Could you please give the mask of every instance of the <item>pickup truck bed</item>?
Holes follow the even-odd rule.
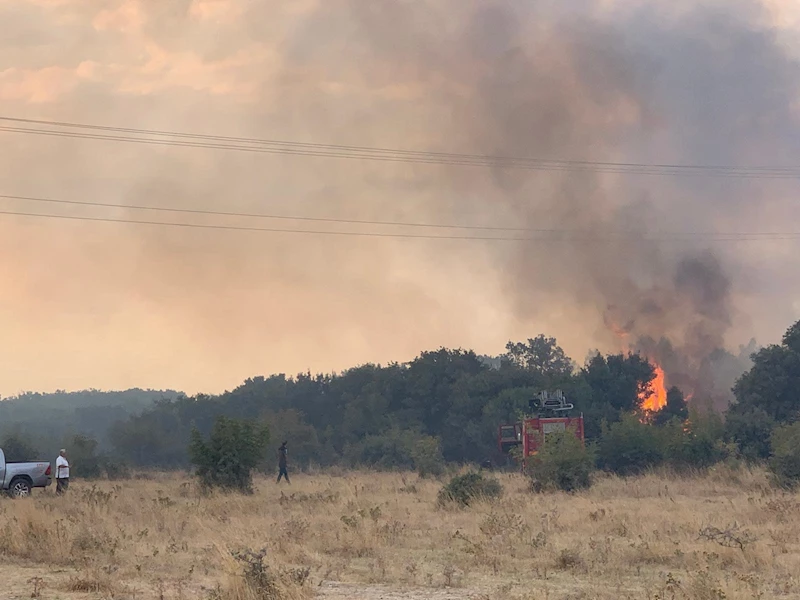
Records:
[[[0,448],[0,490],[6,491],[13,497],[28,497],[34,487],[46,487],[50,485],[52,480],[50,463],[46,461],[18,462],[6,462],[4,452]]]

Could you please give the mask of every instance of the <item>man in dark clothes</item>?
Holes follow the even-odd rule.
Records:
[[[290,483],[287,470],[287,443],[285,440],[281,445],[278,450],[278,455],[279,475],[276,483],[280,483],[282,476],[286,479],[287,483]]]

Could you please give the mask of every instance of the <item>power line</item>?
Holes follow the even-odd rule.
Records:
[[[578,170],[609,173],[622,173],[662,175],[683,175],[679,172],[632,170],[624,170],[602,167],[579,169],[557,164],[547,165],[527,164],[496,161],[486,161],[454,160],[420,157],[408,157],[358,152],[341,152],[274,147],[264,147],[230,144],[187,141],[99,134],[91,134],[50,130],[0,126],[0,131],[76,139],[83,139],[167,146],[235,151],[266,154],[365,160],[383,162],[398,162],[414,164],[425,164],[459,166],[493,167],[545,171],[574,171]],[[783,176],[765,175],[760,178],[787,178]],[[729,176],[742,176],[738,174]]]
[[[374,232],[292,229],[191,223],[142,220],[119,218],[47,214],[0,210],[0,215],[50,219],[159,226],[220,230],[278,233],[387,238],[493,241],[540,242],[623,242],[627,241],[659,243],[664,242],[679,242],[683,243],[702,242],[782,241],[800,239],[800,233],[790,234],[779,234],[768,237],[751,237],[743,235],[698,239],[688,239],[663,237],[659,238],[642,236],[612,237],[587,236],[575,237],[512,237],[494,236],[436,235]]]
[[[500,168],[555,172],[591,172],[616,174],[675,176],[713,176],[727,178],[758,179],[800,179],[800,170],[783,169],[775,166],[770,172],[761,167],[743,168],[737,171],[727,167],[712,168],[686,166],[671,168],[634,168],[572,165],[555,163],[551,164],[527,164],[520,162],[484,161],[464,161],[381,155],[357,153],[310,151],[285,148],[254,147],[231,144],[217,144],[145,138],[91,134],[36,129],[16,128],[0,126],[0,131],[76,139],[83,139],[178,147],[224,150],[266,154],[364,160],[383,162]],[[699,171],[685,170],[686,169],[708,169]]]
[[[800,167],[709,165],[702,165],[560,160],[392,149],[379,147],[353,146],[213,135],[146,129],[127,128],[60,121],[51,121],[0,116],[0,121],[30,125],[99,131],[103,133],[87,133],[26,127],[0,126],[0,131],[70,138],[250,152],[302,156],[396,162],[554,171],[587,171],[622,174],[708,176],[767,179],[792,179],[800,177]],[[183,139],[158,139],[167,137]]]
[[[645,163],[628,163],[595,161],[551,160],[522,157],[406,150],[377,147],[300,142],[270,139],[226,136],[148,129],[125,128],[121,127],[60,121],[51,121],[0,116],[0,121],[5,121],[83,129],[89,129],[130,133],[234,142],[241,142],[260,145],[271,145],[378,153],[399,154],[429,157],[433,156],[451,159],[462,159],[496,161],[517,161],[532,162],[547,165],[555,164],[614,167],[697,169],[763,171],[798,171],[798,167],[756,166],[745,167],[726,165],[649,164]]]
[[[402,238],[435,239],[472,240],[525,241],[548,241],[544,239],[513,237],[475,236],[442,236],[418,234],[343,231],[291,229],[209,224],[139,220],[119,218],[92,217],[71,215],[59,215],[9,211],[0,211],[0,215],[9,215],[83,221],[148,225],[159,226],[170,226],[192,228],[240,231],[301,234],[313,234],[343,236]]]
[[[395,226],[417,228],[432,228],[478,230],[512,231],[523,232],[551,232],[557,230],[493,226],[424,223],[415,222],[368,220],[321,217],[296,216],[260,213],[235,212],[185,208],[106,203],[36,197],[0,194],[0,198],[14,200],[73,205],[138,210],[195,214],[217,216],[269,219],[364,225]]]
[[[366,220],[325,217],[317,217],[240,212],[129,204],[121,204],[4,194],[0,194],[0,199],[19,201],[67,205],[118,209],[137,210],[217,216],[315,222],[363,225],[403,227],[415,228],[450,229],[563,234],[565,233],[584,234],[587,230],[558,228],[535,228],[428,223],[401,221]],[[800,232],[704,232],[700,231],[688,232],[665,231],[657,233],[673,236],[702,236],[706,237],[721,236],[760,237],[791,236],[800,236]],[[636,234],[637,230],[618,230],[613,233],[628,234]]]

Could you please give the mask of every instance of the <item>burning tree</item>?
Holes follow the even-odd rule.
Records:
[[[666,405],[668,400],[665,382],[665,371],[657,364],[653,367],[654,375],[647,388],[647,390],[639,395],[641,409],[648,412],[657,412],[663,409]]]
[[[666,424],[674,419],[685,422],[689,415],[688,406],[683,394],[677,387],[673,386],[666,393],[666,402],[662,409],[657,412],[653,415],[653,424],[661,426]]]

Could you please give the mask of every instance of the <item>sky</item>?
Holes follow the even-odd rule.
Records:
[[[459,347],[497,355],[507,342],[547,333],[580,362],[590,350],[617,351],[635,337],[665,338],[696,362],[716,347],[736,348],[752,339],[771,344],[800,316],[800,271],[796,267],[798,239],[714,240],[721,233],[799,233],[798,181],[512,169],[292,156],[31,135],[0,130],[0,195],[292,216],[517,228],[541,231],[482,234],[537,237],[533,242],[345,236],[187,228],[0,215],[0,395],[63,389],[147,387],[218,393],[258,374],[337,371],[366,362],[407,361],[426,348]],[[700,165],[795,166],[800,144],[800,56],[796,44],[800,10],[780,0],[686,1],[372,0],[0,0],[0,116],[302,142],[565,160]],[[0,211],[309,230],[476,235],[482,232],[166,213],[0,199]]]

